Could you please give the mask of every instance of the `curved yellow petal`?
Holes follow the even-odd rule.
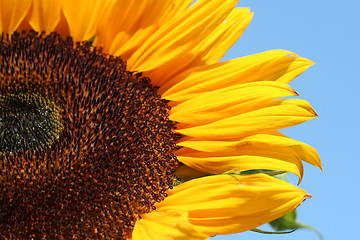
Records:
[[[160,66],[176,58],[183,55],[187,56],[187,54],[193,46],[195,46],[218,26],[222,22],[235,6],[237,2],[236,0],[214,0],[212,1],[202,0],[197,1],[180,16],[162,26],[142,45],[140,47],[128,60],[128,66],[130,70],[144,72],[155,69],[159,71],[167,71],[167,67],[162,70]],[[152,79],[154,84],[158,86],[162,85],[163,81],[162,79]],[[180,57],[185,60],[187,58]]]
[[[281,149],[285,149],[292,150],[294,155],[295,155],[300,159],[306,162],[322,169],[322,166],[319,155],[316,150],[312,147],[304,143],[290,138],[283,135],[279,135],[267,134],[263,133],[263,134],[250,135],[239,140],[212,141],[208,141],[194,138],[185,139],[177,143],[177,145],[203,152],[215,154],[219,152],[233,152],[238,150],[240,151],[248,146],[251,146],[259,148],[272,148],[276,151],[281,151]],[[220,160],[218,164],[221,164]]]
[[[219,175],[195,179],[184,183],[168,191],[168,196],[163,201],[156,205],[158,211],[172,210],[187,211],[190,223],[198,230],[210,235],[229,234],[250,230],[284,215],[293,210],[305,199],[310,197],[305,191],[290,184],[264,174],[256,174],[254,175]]]
[[[289,66],[288,70],[285,74],[281,68],[281,65],[283,65],[283,63],[279,62],[280,67],[275,67],[271,70],[269,69],[271,73],[266,73],[274,76],[278,76],[276,80],[276,81],[288,83],[295,79],[297,77],[301,74],[307,69],[311,66],[315,64],[314,62],[305,58],[301,58],[299,57],[298,59]]]
[[[150,213],[146,214],[139,220],[135,224],[132,236],[132,240],[204,240],[208,238],[208,235],[201,232],[194,228],[190,223],[188,219],[188,214],[186,211],[176,210],[171,210],[167,211],[154,211]]]
[[[184,12],[185,11],[191,6],[194,1],[192,0],[181,0],[183,1],[176,0],[172,0],[172,9],[169,13],[168,19],[169,18],[175,18],[182,15]]]
[[[160,86],[160,92],[163,98],[178,102],[190,99],[205,92],[249,82],[266,81],[276,81],[289,82],[298,75],[304,71],[314,63],[304,58],[299,57],[295,54],[291,52],[283,50],[273,50],[240,58],[208,65],[201,66],[190,69],[175,77],[170,81]]]
[[[110,0],[104,0],[100,1],[96,0],[79,0],[75,1],[71,0],[62,0],[63,4],[63,11],[69,26],[70,30],[70,34],[75,41],[86,41],[90,39],[95,36],[96,31],[98,23],[100,17],[108,6]]]
[[[0,0],[0,32],[7,33],[11,33],[15,31],[20,25],[26,16],[30,8],[32,0]]]
[[[266,130],[286,128],[314,118],[316,114],[308,103],[306,104],[301,100],[301,106],[296,105],[297,99],[288,99],[284,100],[276,99],[278,101],[269,101],[269,106],[252,111],[243,113],[238,115],[207,124],[201,125],[193,125],[179,124],[175,130],[175,132],[192,137],[200,137],[204,139],[211,139],[216,140],[233,137],[243,137],[247,135],[258,133]]]
[[[201,44],[197,50],[197,51],[201,53],[205,53],[206,54],[202,57],[207,64],[214,63],[220,61],[221,59],[234,43],[238,40],[252,20],[253,14],[249,8],[234,8],[230,13],[224,21],[219,25],[217,29],[212,32]]]
[[[270,145],[269,146],[265,145],[261,146],[248,144],[236,150],[225,152],[204,152],[188,149],[182,149],[176,153],[178,160],[188,166],[199,171],[218,174],[230,171],[234,172],[238,172],[257,169],[277,170],[291,172],[297,175],[301,181],[303,173],[303,165],[300,157],[292,148],[276,148]]]
[[[61,17],[61,6],[62,2],[59,0],[47,1],[49,0],[33,0],[32,2],[31,13],[29,17],[29,23],[32,28],[36,31],[39,32],[45,31],[46,34],[53,32],[60,21]]]
[[[118,0],[112,2],[108,9],[104,13],[100,20],[97,32],[97,44],[103,47],[104,51],[122,57],[122,59],[127,60],[143,43],[147,39],[158,29],[162,22],[166,22],[166,17],[172,13],[174,2],[174,0],[152,1],[126,1]]]
[[[298,106],[306,110],[315,116],[318,116],[314,109],[312,108],[311,104],[307,101],[303,99],[284,99],[283,102],[283,104],[287,104],[291,105]]]
[[[250,136],[248,139],[253,142],[258,142],[264,144],[274,145],[276,147],[290,147],[296,151],[296,152],[302,160],[323,170],[323,169],[320,157],[317,151],[311,146],[307,144],[293,139],[277,131],[274,131],[273,133]]]
[[[255,82],[242,84],[205,93],[181,103],[171,109],[170,115],[170,119],[176,122],[203,124],[226,118],[235,115],[249,111],[252,111],[260,107],[269,100],[287,96],[294,96],[298,94],[286,84],[272,81],[263,81],[261,82]]]
[[[217,62],[236,41],[240,36],[250,22],[253,14],[249,12],[249,8],[239,8],[231,11],[227,17],[213,30],[204,36],[197,36],[200,40],[199,42],[195,39],[191,42],[198,42],[185,51],[179,52],[178,56],[168,61],[160,66],[146,73],[146,75],[157,82],[161,85],[171,80],[178,75],[194,67]],[[205,37],[202,39],[198,37]]]

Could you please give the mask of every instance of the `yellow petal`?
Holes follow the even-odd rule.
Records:
[[[228,16],[219,27],[202,42],[197,52],[203,52],[207,53],[203,56],[203,60],[208,64],[218,62],[230,48],[240,37],[250,23],[254,13],[249,12],[250,9],[246,8],[234,8]]]
[[[201,66],[189,70],[175,77],[170,81],[162,85],[159,91],[163,98],[177,102],[187,100],[205,92],[249,82],[266,81],[276,81],[289,82],[294,78],[314,63],[298,56],[293,53],[283,50],[274,50],[266,52],[214,64]]]
[[[136,222],[133,232],[132,236],[132,240],[204,240],[208,238],[208,235],[201,232],[195,229],[189,222],[188,218],[188,214],[186,211],[176,210],[170,210],[168,211],[154,211],[150,213],[144,215],[141,219]]]
[[[191,180],[176,187],[172,190],[168,191],[168,196],[156,206],[159,211],[182,210],[188,211],[189,222],[199,231],[212,235],[230,234],[250,230],[275,219],[293,210],[305,199],[310,196],[303,190],[295,187],[290,184],[263,174],[235,176],[237,175],[218,175]]]
[[[144,41],[150,37],[162,22],[167,22],[166,17],[170,15],[173,17],[174,13],[172,11],[175,4],[173,0],[153,1],[128,1],[116,0],[118,1],[113,1],[101,18],[97,32],[98,40],[97,44],[102,46],[105,51],[115,55],[120,56],[125,60],[130,56],[142,45]],[[185,5],[178,6],[181,8],[185,7],[187,1],[182,1],[180,2]],[[181,9],[177,9],[181,13]]]
[[[193,39],[192,43],[198,42],[194,44],[185,51],[179,52],[178,56],[170,60],[159,67],[145,73],[149,77],[159,85],[171,80],[178,75],[189,69],[206,64],[210,64],[218,61],[237,40],[250,22],[253,14],[249,12],[249,8],[239,8],[231,11],[227,17],[213,30],[204,36],[205,38],[201,39],[198,37],[204,37],[201,35],[196,37],[200,39],[200,43]]]
[[[128,32],[122,31],[117,34],[114,38],[106,38],[106,40],[112,39],[111,40],[111,44],[109,48],[110,49],[103,49],[107,52],[116,56],[121,56],[121,58],[125,60],[129,58],[139,47],[148,37],[156,31],[155,27],[151,25],[145,28],[142,28],[138,30],[134,33],[132,34]]]
[[[101,16],[108,5],[110,0],[104,0],[100,1],[96,0],[79,0],[75,1],[71,0],[63,0],[63,11],[70,28],[70,34],[75,41],[85,41],[90,39],[95,36],[97,26],[100,15]]]
[[[205,0],[200,0],[196,2],[180,16],[172,21],[170,21],[153,34],[128,60],[128,66],[130,70],[143,72],[158,68],[165,63],[171,60],[179,57],[179,55],[184,54],[197,44],[216,28],[226,17],[229,14],[236,4],[237,0],[215,0],[211,1]],[[151,79],[154,80],[154,84],[160,86],[163,80],[159,79]],[[167,69],[163,69],[165,72]]]
[[[175,132],[188,136],[195,137],[200,137],[206,139],[210,138],[214,140],[224,139],[234,137],[241,137],[252,134],[258,133],[262,131],[274,129],[279,129],[295,125],[314,118],[316,114],[308,103],[306,104],[301,100],[301,106],[296,105],[297,100],[293,99],[283,100],[277,99],[277,101],[269,102],[270,106],[258,109],[254,111],[248,112],[207,124],[195,126],[189,126],[185,124],[178,124]]]
[[[261,134],[257,134],[242,138],[241,140],[217,141],[212,141],[198,140],[195,138],[185,139],[177,143],[178,146],[182,146],[188,148],[207,153],[211,153],[215,155],[220,152],[231,152],[238,151],[241,153],[242,149],[245,149],[249,146],[260,148],[272,148],[276,151],[281,151],[281,149],[287,149],[288,152],[291,152],[300,159],[306,161],[306,162],[322,169],[322,166],[319,155],[316,150],[312,147],[304,143],[295,140],[290,138],[283,135]],[[186,156],[189,156],[191,151],[186,152]],[[221,165],[222,162],[219,160],[218,164]],[[231,167],[227,167],[227,169],[231,169]],[[225,168],[223,170],[219,170],[219,172],[223,171]],[[189,161],[187,159],[187,164]]]
[[[299,177],[299,181],[301,180],[303,173],[303,165],[301,159],[293,149],[289,148],[276,148],[270,145],[265,145],[259,146],[251,143],[241,147],[236,150],[225,152],[201,152],[189,149],[182,149],[176,153],[178,160],[188,166],[199,171],[218,174],[230,171],[234,172],[238,172],[257,169],[277,170],[291,172],[295,174]]]
[[[6,33],[11,33],[15,31],[20,25],[26,16],[30,8],[32,0],[0,0],[0,31]]]
[[[61,1],[59,0],[47,1],[49,0],[33,0],[31,11],[31,14],[29,18],[29,22],[31,26],[35,31],[40,32],[44,31],[48,34],[51,32],[53,32],[60,21],[61,17]]]
[[[286,84],[272,81],[264,81],[260,82],[246,83],[205,93],[184,102],[172,108],[170,114],[170,119],[176,122],[203,124],[218,120],[249,111],[252,111],[263,106],[263,104],[272,99],[288,96],[294,96],[298,94]]]

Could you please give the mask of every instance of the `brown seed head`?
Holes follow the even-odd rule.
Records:
[[[0,239],[124,239],[130,236],[134,224],[141,214],[151,211],[155,202],[160,201],[166,196],[165,191],[172,187],[173,175],[178,163],[172,152],[176,147],[172,130],[175,126],[168,118],[168,105],[157,93],[157,88],[151,85],[149,79],[137,74],[126,71],[126,64],[119,58],[107,55],[92,47],[90,43],[73,43],[72,38],[62,39],[56,33],[46,36],[32,32],[23,34],[3,35],[0,41],[0,231]]]

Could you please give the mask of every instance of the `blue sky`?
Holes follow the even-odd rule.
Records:
[[[303,181],[299,187],[307,190],[314,197],[304,202],[298,209],[299,220],[318,228],[322,233],[325,240],[358,239],[358,234],[360,210],[360,176],[359,172],[360,168],[360,112],[359,75],[360,63],[358,59],[360,51],[360,18],[358,12],[360,8],[360,3],[355,0],[334,1],[330,0],[242,0],[238,6],[243,7],[250,7],[255,14],[253,21],[245,32],[243,36],[227,55],[226,59],[238,57],[274,49],[284,49],[292,51],[317,63],[290,84],[300,95],[300,97],[309,101],[317,112],[319,117],[303,124],[283,130],[283,132],[295,139],[305,142],[315,147],[320,153],[325,171],[323,172],[309,165],[305,165],[305,172]],[[320,239],[313,232],[306,230],[298,230],[291,234],[283,235],[266,235],[250,232],[227,236],[217,236],[213,240],[307,240]]]

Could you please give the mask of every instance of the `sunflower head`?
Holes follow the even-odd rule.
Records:
[[[104,54],[89,43],[74,43],[71,38],[63,39],[58,34],[44,35],[30,32],[19,34],[7,35],[1,39],[1,84],[0,91],[1,123],[0,127],[1,145],[1,165],[0,221],[3,235],[12,238],[31,236],[43,236],[47,238],[82,236],[88,235],[94,237],[105,236],[112,237],[128,235],[139,216],[152,210],[154,203],[164,200],[166,190],[173,185],[173,175],[177,162],[172,152],[175,148],[173,128],[174,124],[168,120],[168,104],[157,93],[157,89],[151,85],[149,79],[127,71],[125,63],[119,58]]]
[[[235,233],[250,230],[292,211],[309,195],[303,190],[270,176],[268,172],[281,171],[294,173],[301,179],[303,172],[302,160],[321,168],[318,154],[312,147],[287,137],[276,130],[298,124],[317,116],[310,104],[303,100],[284,98],[298,94],[287,84],[313,63],[286,50],[275,50],[223,62],[219,62],[229,48],[234,44],[251,20],[252,15],[247,8],[236,8],[237,0],[168,0],[160,1],[138,0],[53,0],[0,0],[0,150],[0,239],[107,239],[134,240],[183,239],[202,240],[214,235]],[[258,172],[262,168],[266,174]]]

